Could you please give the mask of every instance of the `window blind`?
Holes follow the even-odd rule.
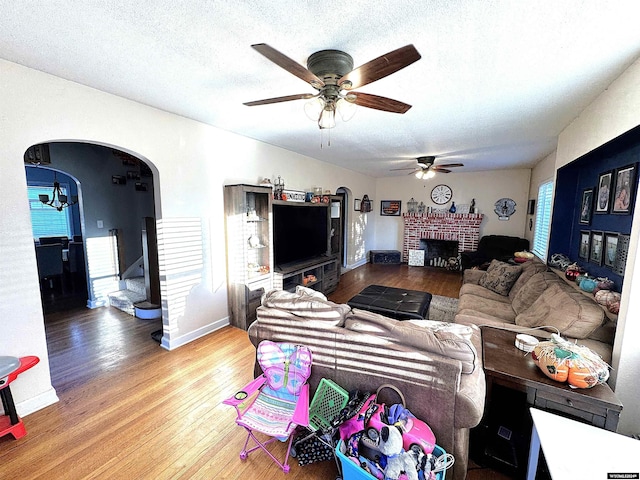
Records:
[[[547,256],[548,241],[550,233],[552,211],[551,210],[553,195],[553,180],[540,185],[538,193],[536,218],[533,245],[533,253],[542,260],[546,262]]]
[[[28,186],[28,196],[31,215],[33,238],[37,239],[41,237],[56,236],[60,236],[71,237],[70,218],[69,209],[65,208],[60,212],[53,208],[40,202],[38,195],[43,194],[51,196],[53,186]],[[67,195],[67,189],[61,185],[62,194]]]

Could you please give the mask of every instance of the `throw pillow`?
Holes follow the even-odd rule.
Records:
[[[507,296],[512,287],[522,272],[522,267],[519,265],[511,265],[507,263],[496,260],[492,260],[490,265],[486,272],[480,280],[479,285],[503,296]]]

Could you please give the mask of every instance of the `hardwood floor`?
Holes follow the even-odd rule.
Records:
[[[332,461],[301,467],[292,459],[290,472],[286,477],[266,455],[257,451],[244,462],[238,458],[245,436],[242,429],[234,424],[234,409],[221,404],[222,400],[233,394],[252,379],[255,351],[244,331],[231,327],[226,327],[170,352],[163,349],[149,335],[162,326],[160,320],[140,320],[109,307],[92,310],[83,309],[47,314],[45,320],[50,358],[52,382],[61,401],[24,418],[27,435],[18,441],[9,436],[0,438],[0,479],[213,479],[287,478],[291,480],[334,479],[338,471]],[[330,296],[335,301],[345,301],[367,285],[373,283],[424,290],[441,295],[456,296],[460,285],[460,274],[427,268],[369,264],[342,275],[339,289]],[[497,473],[471,465],[468,479],[501,478]],[[278,455],[284,454],[285,446],[279,442],[274,448]]]

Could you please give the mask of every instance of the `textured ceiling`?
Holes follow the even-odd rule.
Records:
[[[361,0],[310,2],[293,1],[161,0],[138,2],[118,0],[90,1],[58,1],[0,0],[0,57],[45,72],[373,176],[406,175],[389,169],[413,166],[417,156],[434,155],[441,157],[436,163],[462,162],[466,166],[455,171],[529,167],[554,150],[557,135],[640,55],[640,1],[601,1],[404,1],[366,2]],[[304,114],[304,100],[253,107],[243,106],[243,102],[300,93],[315,93],[312,87],[263,57],[249,45],[265,42],[304,66],[309,55],[324,48],[348,51],[357,66],[404,45],[413,44],[422,56],[421,60],[388,77],[356,90],[410,103],[413,107],[404,116],[360,107],[353,119],[322,133]]]

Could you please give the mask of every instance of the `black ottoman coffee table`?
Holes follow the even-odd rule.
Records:
[[[415,291],[377,285],[370,285],[363,290],[358,294],[350,299],[347,303],[350,307],[371,311],[398,320],[423,319],[427,318],[430,303],[433,295],[427,292]]]

